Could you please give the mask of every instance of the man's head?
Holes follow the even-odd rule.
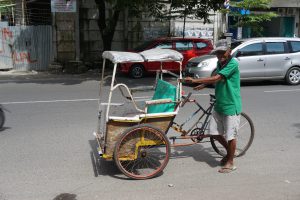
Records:
[[[218,46],[220,47],[216,47],[211,53],[212,55],[216,55],[219,61],[219,62],[223,63],[226,62],[229,57],[231,52],[230,48],[229,48],[225,46]]]

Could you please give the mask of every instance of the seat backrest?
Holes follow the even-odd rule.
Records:
[[[147,113],[156,113],[173,112],[175,108],[176,105],[175,100],[176,102],[177,92],[177,87],[163,80],[159,79],[158,79],[154,94],[152,100],[163,99],[170,99],[175,102],[163,104],[150,105],[147,110]]]

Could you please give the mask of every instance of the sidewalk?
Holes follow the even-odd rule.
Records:
[[[80,74],[70,74],[62,73],[56,74],[47,72],[27,71],[22,71],[10,70],[8,71],[0,71],[0,81],[11,81],[38,80],[49,80],[68,79],[74,79],[87,80],[91,79],[96,80],[100,80],[100,73],[96,70],[89,70],[88,72]]]

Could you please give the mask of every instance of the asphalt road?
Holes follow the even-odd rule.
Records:
[[[218,173],[220,157],[214,152],[209,143],[172,149],[171,159],[161,176],[149,180],[137,181],[128,179],[121,174],[113,162],[99,161],[98,165],[94,166],[91,157],[91,152],[95,151],[96,143],[92,134],[96,128],[98,103],[98,87],[99,83],[96,77],[49,77],[45,76],[41,78],[11,77],[0,78],[0,102],[11,112],[6,114],[7,119],[4,130],[0,132],[0,200],[36,200],[67,199],[71,200],[116,199],[175,199],[222,199],[245,200],[250,199],[271,200],[300,200],[300,122],[299,118],[300,110],[299,102],[300,94],[300,86],[287,86],[280,82],[245,83],[242,87],[243,109],[252,119],[255,125],[256,133],[253,143],[246,155],[236,159],[237,170],[229,174],[222,174]],[[206,89],[194,93],[194,97],[201,103],[207,106],[209,93],[213,93],[213,89]],[[153,79],[132,80],[122,77],[120,82],[126,82],[130,85],[148,85]],[[179,113],[176,120],[181,121],[195,108],[188,106]],[[185,86],[185,92],[193,91],[191,87]],[[151,93],[143,93],[139,96],[151,96]]]

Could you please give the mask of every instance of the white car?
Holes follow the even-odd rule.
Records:
[[[285,80],[288,84],[295,85],[300,84],[300,38],[283,38],[276,37],[272,38],[255,38],[236,41],[231,44],[232,51],[232,55],[239,63],[241,80],[267,80],[278,79]],[[207,77],[213,75],[216,69],[217,63],[217,59],[215,55],[204,55],[206,56],[201,56],[190,59],[187,64],[184,72],[184,76],[188,76],[196,78]]]

